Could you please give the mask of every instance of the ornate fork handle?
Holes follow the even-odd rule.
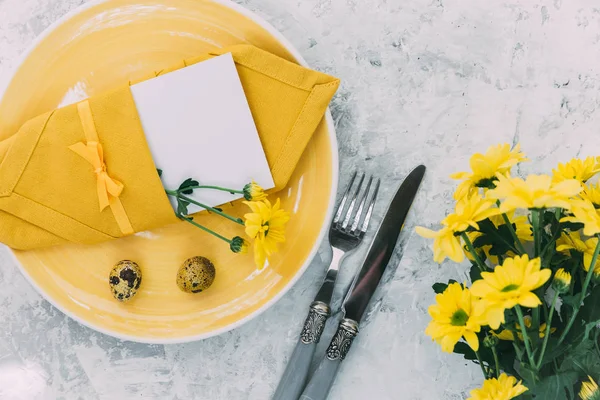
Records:
[[[310,307],[309,313],[305,321],[301,334],[301,342],[305,344],[315,343],[319,343],[322,334],[327,320],[331,314],[331,311],[329,306],[323,302],[319,301],[314,301]]]

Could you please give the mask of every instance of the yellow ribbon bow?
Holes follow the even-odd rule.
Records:
[[[87,143],[79,142],[68,147],[70,149],[90,163],[94,169],[96,175],[97,187],[97,193],[101,212],[108,206],[110,206],[115,219],[120,229],[124,235],[135,233],[121,201],[119,198],[124,188],[123,184],[108,175],[106,165],[104,161],[103,149],[98,138],[89,101],[78,102],[78,111],[82,124]]]
[[[82,157],[90,163],[94,169],[97,179],[97,191],[100,207],[100,211],[102,211],[119,197],[124,187],[122,183],[112,178],[108,175],[103,156],[103,149],[101,144],[95,141],[91,141],[84,145],[83,141],[70,146],[68,148]]]

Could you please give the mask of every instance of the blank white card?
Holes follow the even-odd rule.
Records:
[[[156,167],[163,171],[162,180],[167,189],[177,189],[186,178],[192,178],[204,185],[215,185],[239,190],[253,179],[267,190],[275,185],[231,54],[226,54],[132,86],[131,90]],[[243,197],[229,193],[200,188],[190,197],[209,206],[216,206]],[[188,209],[190,213],[201,211],[199,207],[191,205]]]

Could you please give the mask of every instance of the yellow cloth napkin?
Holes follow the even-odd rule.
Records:
[[[0,241],[16,249],[30,249],[69,242],[92,244],[165,225],[177,221],[154,165],[129,87],[125,85],[113,91],[39,116],[29,121],[15,134],[0,144]],[[174,67],[151,74],[143,79],[132,80],[129,85],[226,53],[232,53],[277,189],[285,187],[301,155],[320,121],[339,84],[338,79],[297,65],[250,45],[239,45],[187,60]]]

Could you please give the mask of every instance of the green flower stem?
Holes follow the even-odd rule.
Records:
[[[476,356],[482,371],[483,375],[484,375],[484,379],[488,379],[489,375],[485,368],[478,351],[475,351]]]
[[[191,186],[186,189],[210,189],[227,192],[231,193],[244,194],[243,190],[236,190],[217,186],[205,185],[200,185],[196,186]]]
[[[536,365],[534,360],[529,337],[525,323],[522,311],[519,305],[516,305],[515,308],[521,329],[522,335],[530,365],[533,367]]]
[[[531,210],[532,219],[532,223],[534,239],[534,257],[539,257],[541,252],[541,235],[540,216],[541,210],[533,209],[535,210]]]
[[[231,240],[213,231],[212,230],[197,223],[190,218],[183,216],[179,216],[180,218],[196,227],[201,229],[208,233],[209,233],[218,238],[230,244],[231,244]]]
[[[189,203],[194,204],[205,209],[221,216],[241,225],[245,225],[242,219],[233,217],[215,208],[206,205],[186,196],[182,194],[179,194],[179,198]]]
[[[475,248],[465,232],[464,231],[461,235],[466,244],[469,251],[473,256],[480,270],[483,272],[487,269],[486,265],[481,259]]]
[[[557,290],[554,295],[549,314],[549,316],[546,323],[547,323],[544,340],[542,346],[538,362],[535,369],[539,370],[540,369],[550,335],[551,329],[552,320],[555,309],[556,304],[559,294]]]
[[[518,250],[520,253],[519,255],[525,254],[526,252],[523,245],[518,237],[514,228],[506,213],[503,213],[502,216],[505,223],[514,239],[516,245]]]
[[[563,342],[571,328],[577,316],[585,297],[594,272],[595,267],[598,256],[600,252],[600,235],[596,235],[598,238],[598,242],[595,249],[590,265],[589,269],[582,287],[581,296],[579,301],[572,315],[567,324],[565,329],[559,339],[558,344],[559,345]]]
[[[520,347],[516,342],[517,341],[512,341],[512,344],[519,361],[520,362],[522,363],[522,356],[521,358],[522,351]],[[514,338],[514,334],[513,332],[513,336]]]
[[[532,330],[535,332],[539,332],[540,322],[540,306],[537,307],[532,309]],[[539,339],[539,335],[532,335],[534,336],[530,339],[532,340],[532,345],[536,346]],[[542,299],[542,303],[543,301],[543,294],[542,297],[539,296],[537,297]]]
[[[493,346],[491,349],[493,354],[495,365],[496,378],[499,378],[500,376],[500,372],[498,355],[497,353],[496,346]]]

